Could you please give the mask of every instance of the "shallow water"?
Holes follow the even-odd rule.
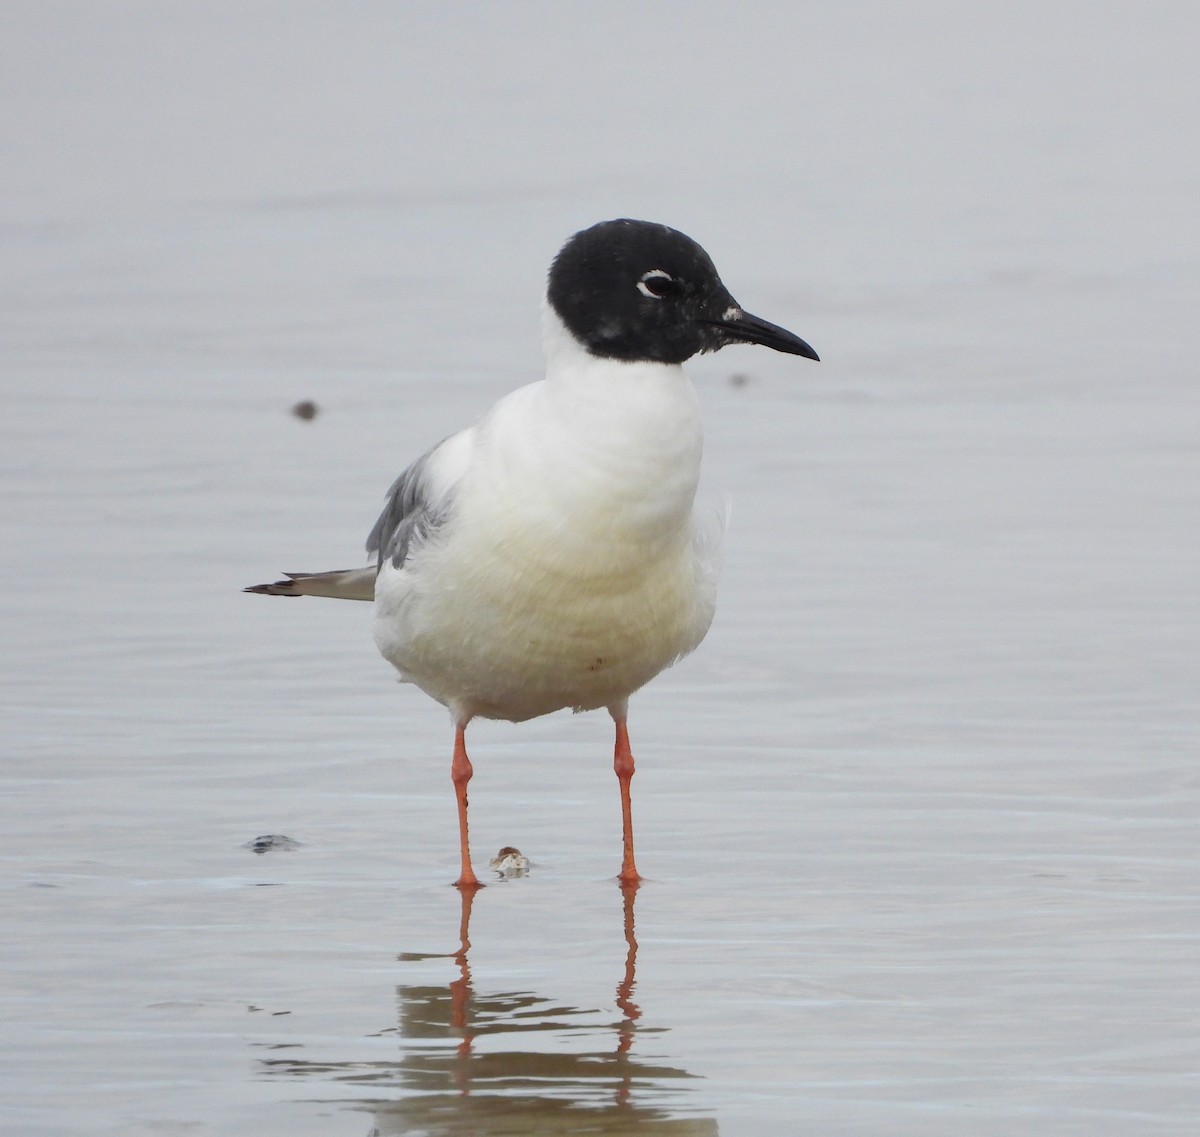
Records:
[[[755,6],[729,32],[727,8],[513,6],[451,22],[432,8],[132,4],[11,4],[4,19],[2,433],[4,800],[3,1117],[12,1134],[720,1133],[1193,1135],[1200,1113],[1196,530],[1200,493],[1194,304],[1200,282],[1189,11],[1071,5]],[[738,299],[814,343],[821,365],[744,349],[694,363],[707,421],[706,492],[733,500],[718,621],[701,649],[633,701],[640,891],[618,889],[619,813],[604,715],[473,726],[472,822],[477,864],[510,843],[533,859],[532,873],[477,894],[464,953],[445,712],[393,680],[371,645],[367,605],[263,600],[237,590],[279,572],[351,565],[391,478],[410,458],[539,370],[537,305],[546,262],[574,228],[622,213],[671,221],[706,244]],[[301,844],[258,856],[244,843],[272,832]],[[312,422],[288,413],[303,398],[319,405]]]

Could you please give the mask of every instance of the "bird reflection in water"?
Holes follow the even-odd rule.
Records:
[[[500,1135],[617,1134],[645,1137],[717,1137],[716,1120],[694,1116],[681,1097],[682,1083],[695,1076],[638,1054],[635,1039],[665,1030],[643,1025],[641,1007],[634,1001],[637,955],[634,909],[638,883],[622,885],[625,964],[614,998],[621,1017],[615,1021],[597,1009],[566,1006],[528,991],[483,995],[474,989],[469,961],[469,924],[477,890],[462,888],[458,951],[442,955],[404,953],[401,962],[452,958],[458,974],[447,986],[398,986],[399,1026],[393,1032],[403,1040],[403,1052],[395,1061],[332,1063],[272,1059],[263,1063],[272,1074],[331,1079],[371,1089],[371,1094],[352,1105],[375,1114],[371,1137],[419,1134],[436,1137],[496,1137]],[[512,1036],[511,1043],[497,1048],[495,1040]],[[387,1090],[403,1092],[385,1100]]]

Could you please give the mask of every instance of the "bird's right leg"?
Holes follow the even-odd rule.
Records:
[[[465,722],[456,723],[454,751],[452,763],[452,779],[456,792],[460,834],[461,869],[459,879],[454,883],[461,889],[477,889],[481,886],[472,869],[469,849],[467,784],[472,777],[473,769],[468,757],[465,745]]]

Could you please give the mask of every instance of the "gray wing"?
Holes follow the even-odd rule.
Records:
[[[403,472],[389,490],[387,503],[368,537],[366,547],[369,555],[376,555],[379,568],[388,558],[396,568],[401,567],[411,551],[425,541],[447,517],[452,501],[452,489],[460,471],[453,469],[456,454],[446,445],[462,436],[453,436],[436,446],[414,462]]]

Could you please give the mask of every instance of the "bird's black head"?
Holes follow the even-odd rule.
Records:
[[[631,362],[643,361],[678,364],[697,354],[739,342],[759,343],[780,351],[819,359],[811,347],[797,336],[743,311],[722,283],[710,257],[700,245],[682,233],[661,224],[623,219],[599,223],[571,237],[556,257],[549,272],[548,301],[566,327],[591,355]]]

